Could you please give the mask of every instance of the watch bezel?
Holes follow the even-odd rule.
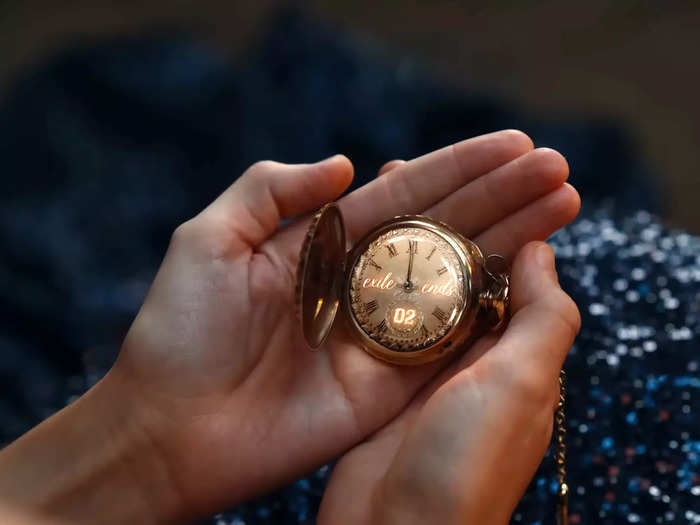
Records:
[[[376,358],[395,364],[423,364],[440,358],[454,351],[466,334],[465,325],[473,319],[476,313],[475,301],[479,291],[474,288],[473,276],[478,272],[475,267],[477,262],[466,246],[465,239],[448,226],[431,218],[419,215],[408,215],[393,218],[383,222],[364,235],[352,248],[346,258],[342,303],[345,318],[354,334],[358,337],[365,350]],[[434,344],[421,350],[403,352],[390,349],[371,338],[360,326],[351,307],[351,291],[353,271],[358,260],[376,238],[390,230],[404,227],[425,229],[441,237],[451,246],[457,255],[463,277],[462,282],[464,297],[462,308],[458,311],[448,332]]]

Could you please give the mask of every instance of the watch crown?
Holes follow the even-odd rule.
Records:
[[[493,254],[486,257],[484,264],[484,270],[487,276],[487,283],[485,291],[481,294],[479,301],[480,305],[485,309],[488,322],[491,326],[491,330],[496,330],[502,327],[505,322],[508,315],[508,310],[510,302],[510,290],[509,285],[510,279],[506,260],[502,255]]]

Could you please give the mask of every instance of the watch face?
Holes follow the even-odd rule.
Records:
[[[448,334],[459,318],[465,303],[464,270],[454,246],[441,235],[427,228],[412,226],[398,226],[384,231],[369,242],[366,248],[356,259],[350,273],[350,310],[357,324],[369,338],[382,346],[394,351],[407,352],[419,351],[437,343]]]

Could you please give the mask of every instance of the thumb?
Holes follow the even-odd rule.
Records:
[[[223,221],[229,229],[252,246],[257,246],[277,230],[280,220],[297,216],[316,209],[339,196],[349,185],[353,177],[353,167],[348,158],[342,155],[336,155],[317,163],[292,165],[269,161],[258,162],[245,171],[242,176],[202,212],[202,216],[212,216],[214,221]]]
[[[519,253],[514,260],[511,284],[512,296],[511,305],[512,317],[498,344],[492,350],[488,358],[501,359],[512,366],[516,362],[521,373],[535,380],[546,380],[548,385],[557,376],[567,353],[580,328],[581,318],[577,307],[573,300],[560,288],[554,264],[554,255],[550,246],[543,242],[532,242],[525,246]]]

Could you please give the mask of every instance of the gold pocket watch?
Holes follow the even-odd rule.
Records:
[[[310,347],[317,348],[325,341],[340,310],[343,314],[350,330],[365,350],[375,357],[394,364],[423,364],[442,357],[455,350],[472,335],[489,328],[499,328],[506,319],[509,300],[509,278],[503,257],[496,255],[484,256],[478,246],[445,224],[421,215],[398,216],[378,225],[346,252],[346,236],[341,211],[335,203],[329,203],[314,215],[301,251],[297,277],[297,304],[304,336]]]

